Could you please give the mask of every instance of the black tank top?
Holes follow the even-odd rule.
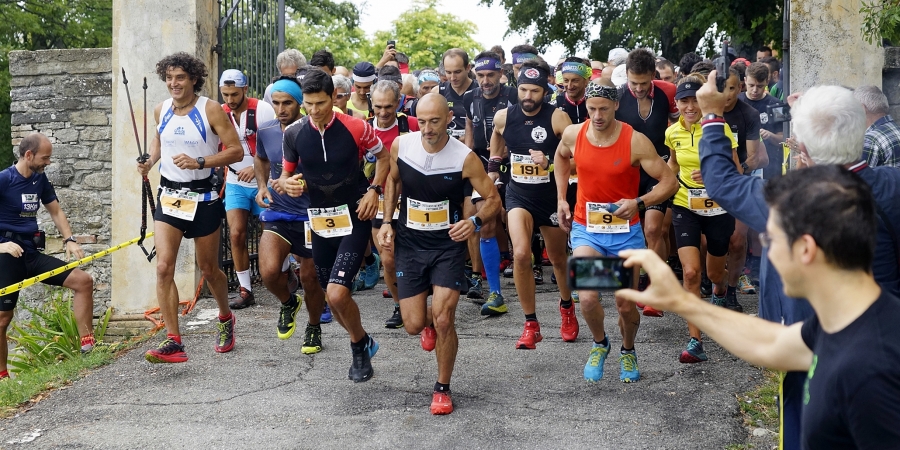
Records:
[[[517,103],[517,93],[510,86],[501,86],[499,94],[491,99],[484,98],[483,93],[480,87],[466,93],[463,100],[467,117],[471,120],[472,124],[475,154],[486,160],[490,157],[489,147],[491,135],[493,131],[493,117],[497,111],[504,109]]]
[[[665,132],[668,127],[669,113],[669,101],[664,91],[656,85],[653,86],[653,96],[651,100],[650,114],[645,118],[641,117],[637,99],[626,84],[619,88],[619,106],[616,112],[616,119],[632,126],[634,130],[644,134],[654,146],[657,152],[666,162],[669,158],[669,150],[665,144]]]
[[[578,124],[588,120],[588,116],[585,99],[583,97],[579,102],[575,103],[567,98],[567,94],[563,92],[555,98],[555,104],[557,108],[562,110],[570,117],[572,124]]]
[[[549,181],[541,183],[523,183],[516,180],[517,175],[530,175],[529,173],[517,173],[516,155],[530,156],[529,150],[540,150],[552,160],[560,140],[556,135],[553,128],[552,117],[556,109],[552,104],[544,102],[535,116],[527,116],[522,110],[520,105],[510,106],[507,110],[506,124],[503,135],[511,158],[510,169],[512,171],[511,176],[510,188],[519,192],[544,193],[552,193],[555,197],[556,187],[552,174],[549,175]]]

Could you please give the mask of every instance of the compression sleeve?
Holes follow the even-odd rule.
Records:
[[[367,153],[377,154],[383,149],[383,145],[381,141],[376,135],[373,127],[369,123],[364,121],[363,124],[363,129],[359,139],[360,159]]]

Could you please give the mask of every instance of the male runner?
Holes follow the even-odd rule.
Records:
[[[366,333],[361,323],[358,306],[352,299],[350,290],[353,280],[360,268],[363,255],[371,237],[371,220],[376,214],[381,186],[385,181],[388,168],[385,160],[388,156],[370,125],[363,120],[333,112],[334,88],[331,76],[318,69],[311,69],[302,81],[303,104],[308,115],[285,129],[283,147],[284,166],[279,182],[290,197],[300,197],[307,189],[310,194],[310,206],[308,210],[312,232],[312,252],[320,284],[326,287],[326,299],[334,316],[347,331],[351,338],[352,361],[348,377],[357,383],[369,380],[374,372],[370,361],[378,349],[378,343]],[[373,185],[369,185],[362,168],[366,152],[374,154],[377,160]]]
[[[232,309],[241,309],[255,304],[251,283],[249,253],[247,245],[247,231],[249,215],[258,216],[262,210],[256,203],[257,184],[254,178],[253,160],[257,147],[257,132],[259,124],[275,120],[275,113],[270,103],[247,97],[248,85],[247,77],[240,70],[230,69],[223,72],[219,82],[221,95],[225,103],[221,105],[236,130],[243,149],[243,160],[227,166],[224,201],[235,272],[240,285],[237,299],[229,303]]]
[[[155,163],[159,161],[160,181],[157,210],[154,219],[154,242],[157,252],[157,298],[167,333],[166,339],[156,348],[147,351],[144,358],[153,363],[177,363],[187,361],[178,324],[179,295],[174,279],[177,254],[183,238],[194,239],[196,261],[219,308],[216,352],[230,352],[234,346],[234,316],[228,305],[226,276],[218,266],[219,231],[224,213],[223,206],[214,187],[213,167],[222,167],[242,160],[243,151],[234,127],[219,104],[199,94],[209,74],[204,63],[188,53],[180,52],[161,59],[156,66],[156,74],[165,82],[171,97],[154,107],[154,117],[158,124],[150,149],[150,159],[137,165],[139,173],[145,177]],[[220,138],[223,149],[219,150]]]
[[[627,124],[615,119],[619,91],[608,81],[603,85],[592,83],[587,87],[586,101],[591,120],[581,125],[573,125],[566,129],[556,153],[555,175],[558,192],[558,212],[561,228],[571,231],[571,244],[574,256],[615,256],[623,249],[643,249],[645,244],[638,212],[646,206],[666,202],[677,190],[678,185],[673,173],[659,156],[650,140]],[[585,380],[598,382],[603,376],[603,365],[611,348],[604,326],[605,313],[597,290],[581,290],[579,296],[582,314],[592,333],[594,343],[584,370]],[[639,381],[640,375],[635,350],[635,338],[641,317],[633,303],[616,299],[622,342],[620,353],[620,381],[625,382]],[[568,175],[572,162],[576,164],[581,184],[574,207],[574,222],[567,199]],[[657,188],[643,196],[639,195],[640,168],[657,182]],[[627,158],[630,164],[619,164]]]
[[[462,48],[452,48],[443,53],[442,62],[447,80],[438,86],[438,93],[445,97],[453,114],[453,119],[449,127],[449,132],[451,136],[459,140],[464,140],[465,133],[466,115],[463,99],[465,94],[476,87],[476,83],[468,77],[471,67],[469,56]]]
[[[254,162],[258,187],[256,202],[263,210],[259,217],[264,229],[259,241],[259,266],[264,285],[282,304],[277,327],[277,336],[281,339],[289,339],[296,329],[295,317],[299,310],[303,299],[296,291],[298,284],[297,275],[291,270],[289,254],[293,254],[300,266],[300,278],[306,297],[309,318],[301,350],[305,354],[318,353],[322,348],[320,323],[325,306],[325,294],[318,280],[306,232],[308,220],[307,210],[310,199],[308,193],[296,198],[286,195],[275,181],[269,187],[269,180],[278,180],[282,172],[282,146],[284,129],[299,120],[303,96],[299,83],[289,78],[274,82],[271,95],[277,119],[261,124],[257,137],[258,144]]]
[[[515,88],[520,70],[525,62],[537,60],[539,52],[534,46],[527,44],[522,44],[513,47],[511,50],[512,60],[512,78],[509,79],[509,85]]]
[[[564,341],[571,342],[577,338],[578,323],[574,313],[574,307],[566,281],[566,232],[558,227],[557,211],[553,206],[556,200],[556,185],[551,181],[552,162],[561,134],[571,122],[566,113],[542,102],[547,90],[548,71],[535,61],[528,61],[523,66],[518,79],[518,104],[497,112],[494,118],[494,129],[490,146],[489,176],[497,182],[503,149],[507,148],[510,155],[511,179],[506,195],[507,220],[514,253],[514,278],[516,289],[526,320],[523,333],[515,345],[519,349],[536,349],[536,343],[543,339],[535,311],[535,281],[531,269],[531,241],[534,228],[539,228],[546,244],[547,251],[557,277],[560,294],[561,334]]]
[[[394,141],[391,151],[391,169],[385,195],[385,217],[378,236],[383,248],[393,247],[396,256],[398,291],[406,329],[410,335],[421,334],[422,347],[427,351],[436,350],[438,370],[431,407],[432,414],[449,414],[454,409],[450,395],[450,382],[459,342],[455,329],[455,312],[460,293],[467,288],[464,263],[466,239],[476,233],[485,221],[498,213],[500,205],[499,195],[476,155],[462,143],[447,136],[446,129],[452,119],[446,99],[437,94],[427,94],[419,105],[417,118],[422,131],[403,136]],[[485,201],[481,211],[467,218],[463,216],[464,187],[469,182]],[[397,239],[393,241],[392,215],[398,203],[397,192],[402,192],[399,203],[400,215],[396,222]],[[427,301],[430,289],[433,293],[432,304],[429,309]]]
[[[500,84],[499,78],[503,75],[499,55],[491,52],[482,52],[475,59],[475,70],[478,86],[464,95],[463,101],[466,113],[466,123],[465,144],[479,156],[486,171],[490,154],[489,145],[492,132],[494,115],[500,110],[506,109],[517,102],[517,95],[514,89]],[[469,254],[472,262],[472,277],[467,297],[477,304],[482,303],[481,315],[497,316],[508,312],[501,290],[500,273],[503,269],[501,259],[501,246],[509,256],[508,239],[503,226],[502,215],[498,214],[485,222],[479,233],[472,234],[468,243]],[[469,218],[482,208],[481,197],[473,192],[472,186],[467,184],[463,209],[464,215]],[[483,301],[481,273],[483,269],[486,274],[490,291],[487,302]],[[501,180],[497,187],[498,191],[505,192],[503,187],[506,180]]]

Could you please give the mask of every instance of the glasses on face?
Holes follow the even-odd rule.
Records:
[[[771,237],[765,232],[761,232],[758,237],[761,245],[764,247],[769,247],[771,244]]]
[[[338,93],[336,96],[337,99],[343,99],[348,97],[352,94],[348,93]]]

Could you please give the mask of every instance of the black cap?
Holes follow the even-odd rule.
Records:
[[[682,99],[688,97],[695,97],[698,90],[702,87],[702,83],[692,82],[686,82],[678,85],[675,96],[675,100]]]

